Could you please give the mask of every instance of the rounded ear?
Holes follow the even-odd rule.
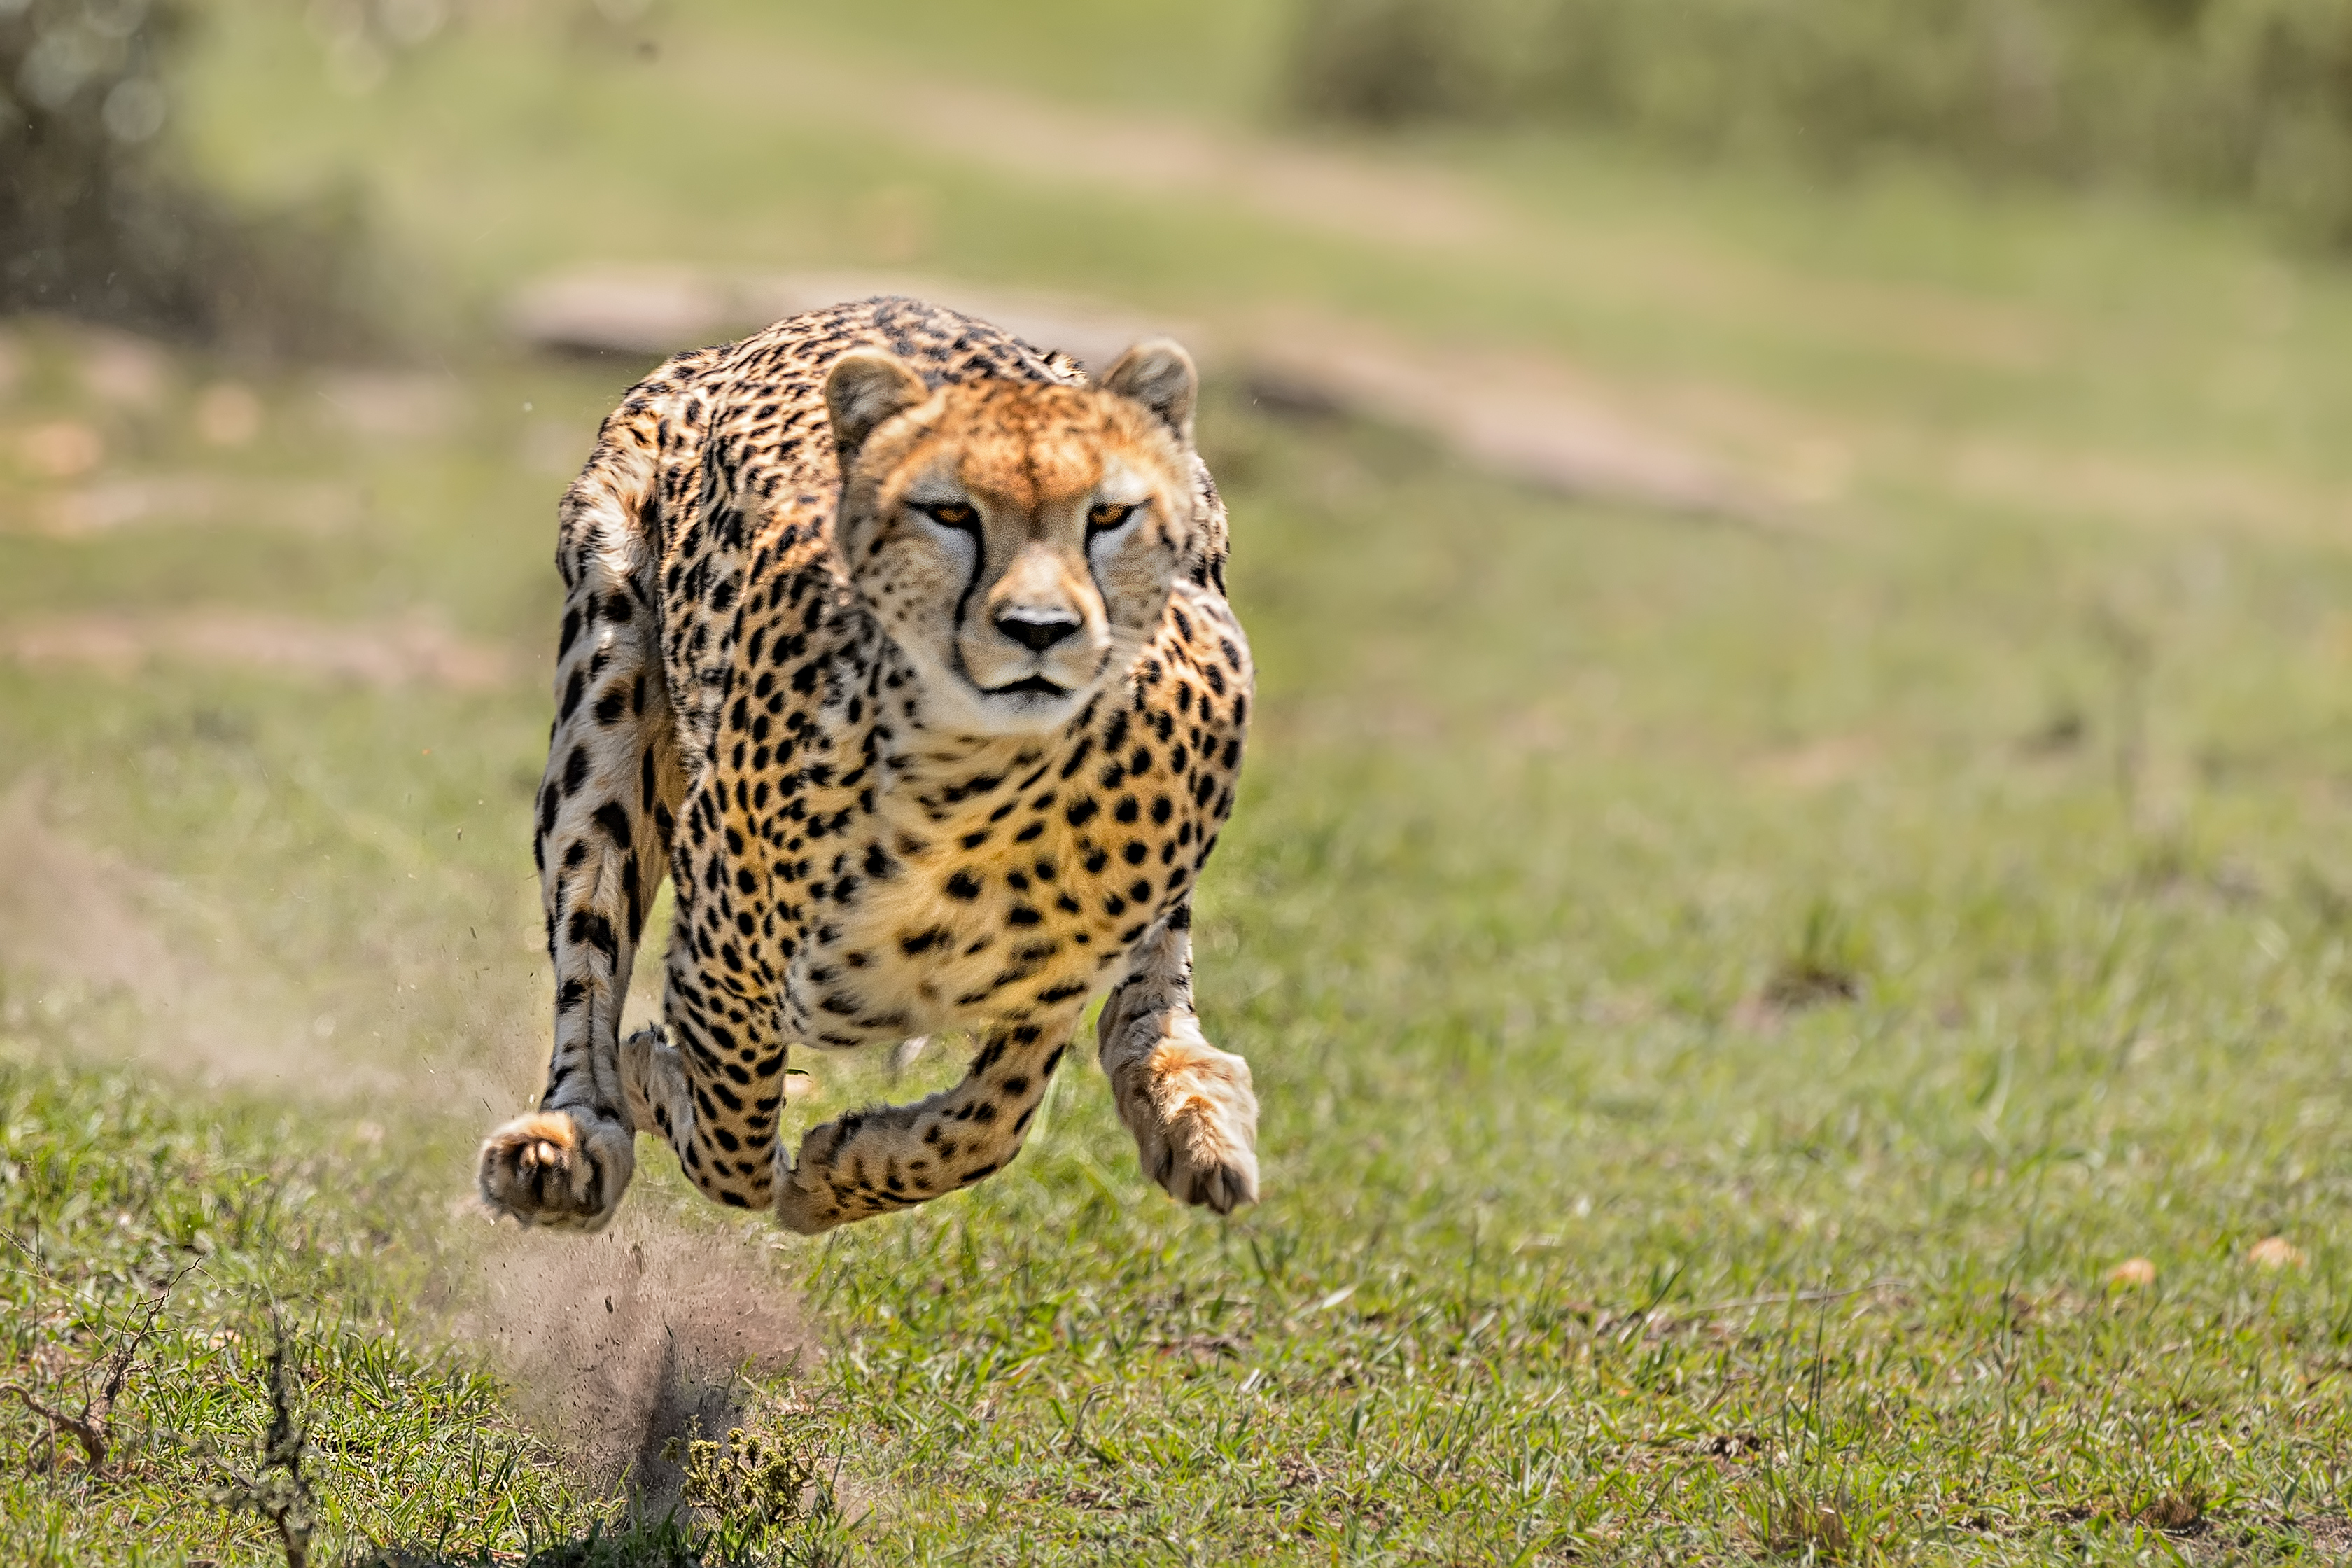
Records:
[[[925,401],[931,394],[913,368],[896,356],[881,350],[861,349],[845,353],[831,367],[823,392],[838,456],[845,459],[860,447],[876,427],[893,416]]]
[[[1192,359],[1178,342],[1166,338],[1147,340],[1131,346],[1108,368],[1100,384],[1104,388],[1139,402],[1168,424],[1189,447],[1193,440],[1193,417],[1198,390],[1198,375]]]

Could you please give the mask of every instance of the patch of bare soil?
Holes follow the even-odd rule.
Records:
[[[236,481],[211,475],[191,473],[115,479],[42,495],[19,518],[7,520],[24,530],[57,538],[84,538],[146,525],[254,525],[291,531],[326,533],[350,528],[363,513],[359,492],[344,485]]]
[[[496,688],[510,680],[516,661],[503,648],[463,638],[427,619],[340,626],[256,612],[213,610],[150,616],[101,613],[31,619],[0,626],[0,653],[26,664],[80,666],[126,679],[153,661],[165,660],[391,688],[423,684],[469,691]]]
[[[2295,1527],[2302,1532],[2308,1546],[2318,1560],[2328,1562],[2352,1562],[2352,1515],[2312,1516],[2297,1521]]]
[[[878,131],[1027,180],[1099,184],[1155,196],[1181,194],[1238,204],[1286,225],[1317,228],[1394,247],[1545,250],[1576,269],[1607,275],[1612,285],[1683,299],[1702,309],[1801,320],[1811,330],[1931,359],[1999,371],[2031,370],[2056,353],[2054,325],[2035,313],[1938,289],[1845,278],[1827,279],[1726,255],[1709,255],[1525,217],[1451,171],[1333,143],[1230,132],[1192,122],[1050,104],[956,82],[926,81],[918,91],[827,105],[843,114],[881,115]]]
[[[467,400],[463,384],[452,374],[357,370],[322,374],[312,386],[316,410],[331,426],[360,438],[393,442],[429,441],[450,435],[464,416]]]
[[[194,953],[194,943],[176,940],[161,910],[192,901],[165,879],[83,845],[50,826],[42,782],[31,778],[0,799],[0,970],[21,983],[11,1005],[110,994],[129,998],[138,1009],[138,1026],[129,1046],[136,1058],[209,1081],[269,1086],[331,1099],[364,1099],[382,1095],[397,1083],[390,1070],[369,1061],[339,1062],[332,1075],[317,1072],[322,1046],[282,987],[258,973],[240,972]]]
[[[1656,390],[1642,400],[1654,416],[1762,478],[1770,491],[1800,506],[1838,502],[1862,477],[1899,477],[1962,496],[2047,516],[2095,518],[2158,531],[2219,531],[2287,541],[2335,535],[2352,519],[2352,490],[2252,469],[2172,455],[2072,448],[2009,437],[1931,428],[1896,418],[1870,418],[1811,408],[1719,384],[1690,383]]]
[[[676,1469],[660,1459],[671,1438],[721,1436],[743,1421],[751,1392],[744,1377],[786,1373],[814,1359],[816,1344],[798,1314],[795,1293],[769,1268],[769,1256],[750,1235],[689,1233],[658,1216],[626,1208],[606,1231],[592,1237],[500,1226],[479,1257],[479,1307],[461,1326],[487,1345],[517,1384],[523,1407],[599,1486],[630,1483],[640,1506],[657,1513],[675,1499]]]
[[[899,79],[899,89],[881,96],[864,89],[871,72],[814,68],[804,58],[796,62],[788,100],[794,113],[865,126],[880,135],[991,168],[1022,181],[1103,184],[1144,199],[1202,194],[1242,205],[1281,221],[1388,243],[1457,247],[1492,243],[1507,223],[1489,203],[1444,171],[1406,168],[1339,146],[1240,134],[1135,110],[1108,113],[991,89],[961,78]],[[776,60],[737,51],[688,50],[677,61],[698,80],[737,82],[765,99],[777,98]]]
[[[132,332],[105,327],[83,326],[68,329],[77,344],[81,383],[93,396],[111,406],[151,411],[162,403],[173,384],[175,367],[171,352],[158,342]]]
[[[1749,764],[1746,772],[1759,781],[1801,793],[1811,793],[1848,782],[1869,772],[1880,761],[1881,746],[1868,736],[1848,735],[1825,738],[1760,757]]]
[[[2352,518],[2352,495],[2224,466],[2095,451],[2065,451],[2008,439],[1980,438],[1939,445],[1932,465],[1954,491],[2043,511],[2069,511],[2159,528],[2215,527],[2272,538],[2307,538],[2321,531],[2334,535]]]
[[[1286,226],[1318,229],[1389,248],[1469,251],[1540,260],[1570,287],[1674,304],[1707,316],[1780,321],[1846,344],[1998,372],[2032,371],[2066,353],[2063,326],[2046,313],[1926,284],[1828,276],[1710,245],[1701,233],[1528,214],[1449,167],[1388,150],[1220,128],[1181,118],[1053,103],[959,79],[897,78],[900,90],[879,96],[856,89],[871,74],[795,59],[792,93],[773,93],[779,62],[758,55],[681,54],[698,82],[728,81],[833,124],[859,124],[877,135],[1029,183],[1094,186],[1127,199],[1200,198],[1241,206]],[[921,248],[892,240],[893,230],[919,237],[929,222],[919,193],[908,190],[910,212],[877,215],[880,255]]]

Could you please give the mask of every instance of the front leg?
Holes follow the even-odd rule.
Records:
[[[633,1174],[635,1130],[617,1032],[633,960],[655,889],[664,873],[683,782],[656,644],[649,565],[637,516],[647,469],[643,455],[607,430],[607,439],[566,500],[561,563],[568,587],[556,681],[558,713],[538,805],[536,852],[556,987],[554,1045],[540,1108],[493,1131],[479,1151],[477,1185],[489,1210],[530,1224],[594,1231],[608,1222]]]
[[[1106,1001],[1097,1024],[1101,1062],[1110,1080],[1119,1115],[1136,1139],[1145,1171],[1177,1199],[1223,1214],[1257,1198],[1258,1171],[1255,1149],[1258,1107],[1246,1061],[1210,1046],[1201,1030],[1192,1002],[1189,904],[1165,917],[1130,954],[1129,973]]]
[[[815,1234],[842,1224],[898,1210],[971,1185],[1009,1163],[1018,1152],[1039,1101],[1078,1021],[1066,1016],[1046,1024],[1019,1021],[992,1027],[961,1083],[911,1105],[867,1108],[809,1131],[790,1170],[781,1172],[775,1211],[781,1224],[802,1234]]]

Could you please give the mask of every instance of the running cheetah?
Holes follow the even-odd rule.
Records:
[[[611,1219],[634,1171],[635,1133],[659,1132],[705,1194],[810,1234],[967,1188],[1013,1159],[1051,1074],[1096,996],[1099,1056],[1148,1173],[1177,1198],[1223,1213],[1256,1198],[1255,1102],[1247,1063],[1205,1040],[1192,1006],[1190,895],[1232,806],[1254,683],[1246,641],[1225,599],[1226,513],[1192,440],[1196,371],[1173,342],[1138,343],[1091,385],[1077,366],[978,321],[914,300],[886,297],[793,317],[738,343],[677,354],[626,395],[562,505],[558,563],[566,585],[551,741],[534,836],[556,989],[553,1058],[539,1109],[496,1130],[480,1151],[478,1189],[495,1214],[593,1232]],[[807,1132],[795,1157],[778,1137],[790,1047],[851,1048],[949,1030],[976,1030],[981,1044],[960,1084],[916,1103],[856,1110]],[[676,889],[662,1023],[621,1038],[617,1026],[646,909],[665,871]]]

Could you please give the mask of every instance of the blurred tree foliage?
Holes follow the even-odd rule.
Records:
[[[1291,108],[1315,118],[1383,126],[1419,121],[1546,121],[1622,130],[1676,149],[1710,154],[1752,150],[1832,170],[1887,153],[1922,154],[1988,173],[2075,182],[2123,178],[2250,202],[2300,235],[2352,246],[2352,0],[1307,0],[1286,76]]]
[[[0,0],[0,314],[39,310],[100,321],[255,357],[351,353],[376,346],[372,278],[357,199],[348,194],[268,216],[243,213],[205,190],[172,154],[169,62],[190,21],[184,0]]]

